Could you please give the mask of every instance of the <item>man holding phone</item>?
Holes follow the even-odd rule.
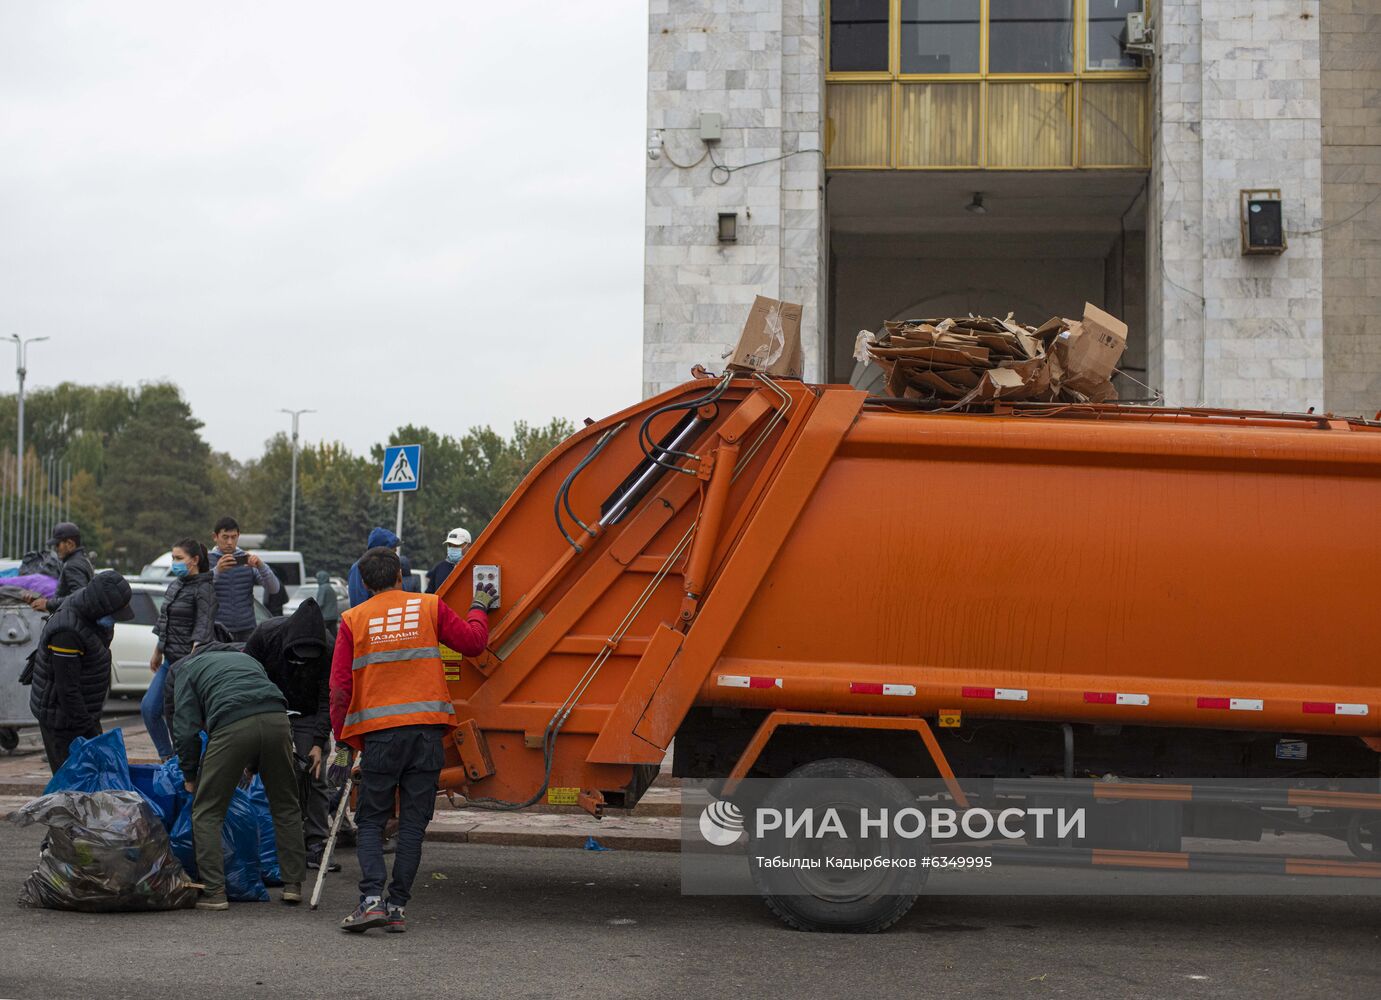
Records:
[[[277,594],[282,586],[273,571],[256,556],[239,548],[240,527],[234,518],[222,517],[213,528],[214,547],[211,554],[218,605],[217,622],[229,632],[233,642],[247,642],[255,628],[253,587],[257,584],[264,587],[266,595]]]

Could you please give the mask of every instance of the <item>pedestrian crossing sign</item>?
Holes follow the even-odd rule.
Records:
[[[415,491],[419,488],[421,457],[421,444],[415,445],[391,446],[386,448],[382,470],[381,488],[384,493]]]

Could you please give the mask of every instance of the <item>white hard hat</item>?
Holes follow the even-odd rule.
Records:
[[[449,533],[446,539],[446,545],[451,546],[468,546],[473,542],[470,534],[465,528],[456,528]]]

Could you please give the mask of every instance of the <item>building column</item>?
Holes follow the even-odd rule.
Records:
[[[736,340],[756,294],[802,303],[806,379],[819,379],[823,259],[821,195],[823,167],[820,150],[823,73],[821,51],[822,20],[818,3],[796,0],[650,0],[648,133],[660,132],[664,149],[647,164],[643,392],[648,396],[685,381],[697,362],[717,371]],[[722,139],[708,149],[698,136],[701,112],[717,112],[723,116]],[[737,240],[731,244],[718,241],[718,214],[737,214]]]
[[[1322,215],[1318,5],[1317,1],[1167,0],[1159,6],[1157,59],[1153,75],[1154,130],[1148,240],[1152,376],[1172,404],[1296,410],[1323,404],[1322,244],[1318,234]],[[1282,256],[1242,256],[1240,230],[1240,189],[1277,187],[1281,192],[1288,248]]]

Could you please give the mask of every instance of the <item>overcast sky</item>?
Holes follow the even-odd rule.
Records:
[[[212,446],[247,459],[289,421],[279,408],[315,408],[302,422],[306,440],[337,439],[360,451],[406,421],[457,434],[476,424],[602,416],[637,399],[640,389],[646,6],[637,0],[591,3],[515,0],[486,4],[415,0],[399,4],[306,0],[217,4],[136,0],[100,3],[0,0],[0,335],[51,336],[30,349],[30,385],[171,379],[184,388]],[[13,348],[0,343],[0,388],[14,391]]]

